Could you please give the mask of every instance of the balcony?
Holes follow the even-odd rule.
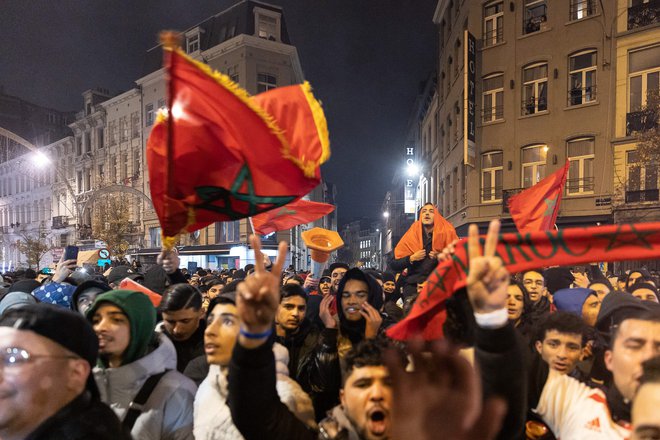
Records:
[[[68,220],[67,216],[57,216],[52,218],[52,229],[60,229],[68,227]]]
[[[482,119],[483,123],[498,121],[503,119],[503,105],[498,105],[500,106],[496,106],[488,108],[482,108]]]
[[[509,198],[523,191],[525,189],[523,188],[516,188],[514,189],[503,190],[502,193],[502,211],[507,214],[509,213],[508,202]]]
[[[547,99],[545,96],[537,97],[532,96],[522,101],[521,110],[522,115],[525,116],[543,112],[547,111]]]
[[[481,188],[481,203],[502,202],[502,187],[492,187],[490,188]]]
[[[656,188],[657,189],[637,190],[625,190],[625,203],[649,202],[660,201],[660,191]]]
[[[654,128],[658,122],[658,116],[655,111],[647,109],[639,111],[626,113],[626,135],[631,136],[635,132],[642,132]]]
[[[499,43],[503,42],[503,27],[497,28],[492,29],[489,31],[485,31],[483,35],[483,47],[489,47]]]
[[[585,87],[572,89],[568,91],[568,106],[576,106],[596,101],[596,86],[589,86]]]
[[[583,178],[567,179],[566,184],[567,195],[579,195],[585,193],[593,193],[594,189],[594,177],[585,177]]]
[[[630,30],[637,28],[643,27],[660,22],[660,0],[651,0],[647,3],[642,3],[628,8],[628,12],[627,29]]]

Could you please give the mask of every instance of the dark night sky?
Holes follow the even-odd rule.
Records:
[[[322,170],[324,178],[337,184],[340,223],[359,215],[379,219],[382,200],[389,187],[395,168],[401,166],[406,125],[421,81],[425,79],[435,64],[436,32],[431,19],[437,0],[273,0],[269,2],[283,6],[289,34],[293,44],[297,46],[306,79],[310,81],[324,106],[330,129],[332,157]],[[163,29],[184,30],[234,4],[236,0],[27,0],[3,0],[0,32],[0,82],[6,93],[43,105],[64,110],[79,110],[83,107],[81,93],[88,88],[104,87],[116,92],[129,89],[140,75],[145,51],[155,45],[158,32]]]

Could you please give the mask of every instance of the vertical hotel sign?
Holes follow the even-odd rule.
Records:
[[[415,196],[416,182],[412,179],[407,176],[404,191],[404,213],[409,214],[413,214],[416,212],[415,205]],[[414,158],[414,147],[406,147],[406,166],[411,167],[415,165]]]
[[[463,120],[464,126],[463,130],[464,136],[464,164],[474,167],[476,159],[476,145],[475,141],[476,121],[476,109],[475,105],[476,93],[476,42],[475,38],[469,31],[465,30],[464,33],[464,105]]]

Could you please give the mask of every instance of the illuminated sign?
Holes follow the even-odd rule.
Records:
[[[465,29],[464,36],[464,92],[465,99],[464,102],[464,125],[463,129],[464,137],[464,164],[474,167],[476,159],[476,145],[475,141],[476,113],[475,109],[476,91],[476,38]]]
[[[414,214],[416,210],[415,209],[415,204],[416,182],[412,179],[409,178],[405,180],[404,195],[404,212],[407,214]],[[414,153],[414,147],[406,147],[406,165],[408,169],[410,169],[415,166]]]

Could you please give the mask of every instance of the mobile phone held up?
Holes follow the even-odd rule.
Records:
[[[76,246],[66,246],[64,251],[64,255],[63,259],[64,261],[69,260],[77,260],[79,251],[79,248]]]

